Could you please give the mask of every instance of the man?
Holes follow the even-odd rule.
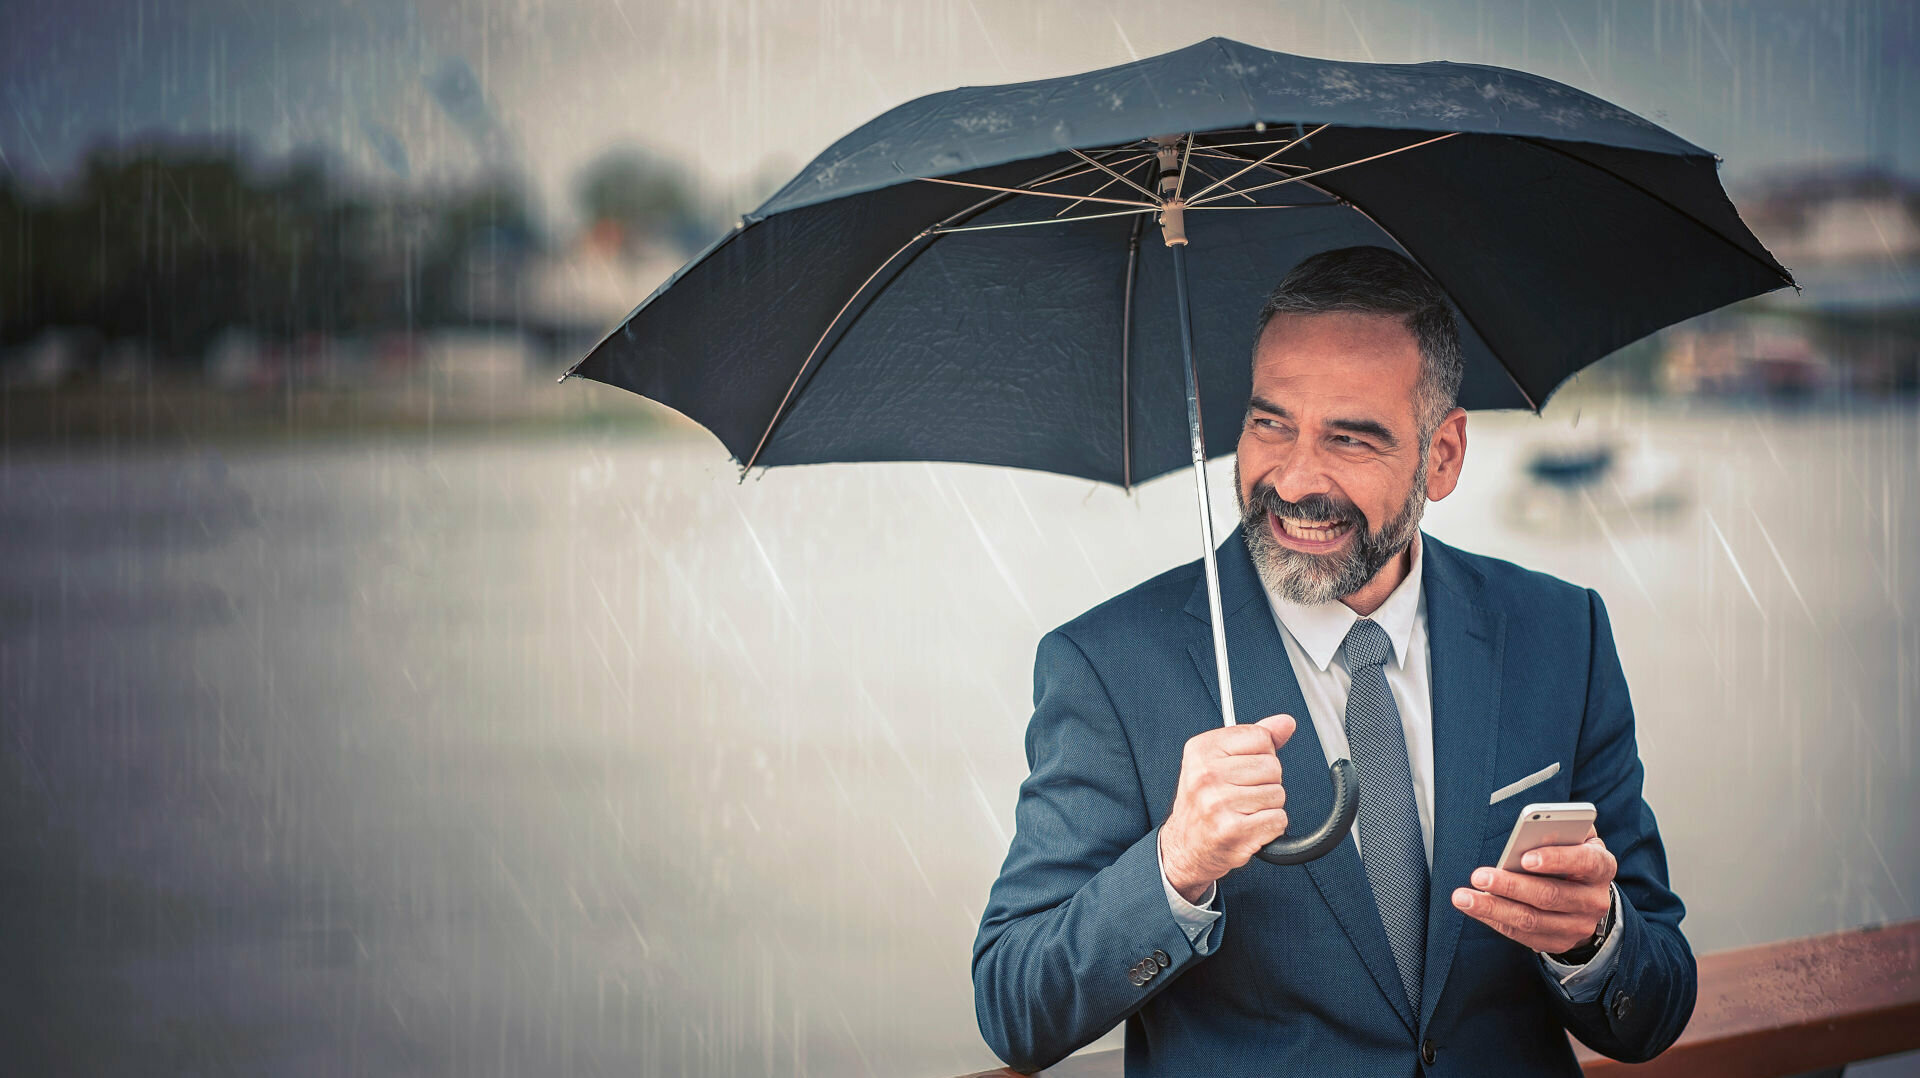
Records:
[[[1220,727],[1205,584],[1198,561],[1158,576],[1072,620],[1041,639],[1015,837],[984,914],[973,954],[977,1013],[987,1044],[1020,1071],[1048,1066],[1125,1020],[1127,1074],[1578,1075],[1565,1030],[1612,1058],[1642,1062],[1671,1045],[1692,1013],[1697,977],[1654,818],[1643,798],[1631,707],[1604,606],[1593,591],[1446,546],[1418,531],[1424,503],[1452,492],[1465,459],[1465,412],[1453,406],[1463,367],[1456,326],[1439,288],[1399,254],[1366,246],[1317,254],[1290,272],[1262,309],[1235,472],[1242,524],[1219,548],[1219,575],[1237,713],[1260,722]],[[1309,830],[1331,811],[1330,760],[1353,759],[1362,797],[1354,835],[1318,861],[1282,868],[1252,857],[1294,821]],[[1526,873],[1492,868],[1523,803],[1592,801],[1599,815],[1585,844],[1544,848]],[[1489,804],[1491,794],[1559,763],[1550,777]]]

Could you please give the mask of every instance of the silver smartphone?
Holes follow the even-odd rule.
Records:
[[[1530,803],[1521,809],[1502,854],[1496,863],[1497,867],[1510,871],[1523,872],[1520,859],[1531,850],[1554,845],[1578,845],[1585,841],[1589,829],[1597,818],[1596,807],[1591,803]]]

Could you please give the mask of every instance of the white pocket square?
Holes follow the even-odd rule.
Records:
[[[1513,783],[1496,790],[1491,796],[1489,804],[1493,804],[1523,791],[1556,775],[1561,765],[1557,761],[1544,768]]]

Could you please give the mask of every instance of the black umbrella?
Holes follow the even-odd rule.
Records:
[[[1470,408],[1539,407],[1576,370],[1660,327],[1793,281],[1742,223],[1718,181],[1716,156],[1619,107],[1559,83],[1508,69],[1441,62],[1412,65],[1330,62],[1213,38],[1176,51],[1085,75],[932,94],[891,110],[843,138],[667,281],[566,373],[620,386],[672,407],[713,430],[743,467],[838,461],[945,460],[1034,468],[1129,486],[1190,463],[1196,477],[1223,721],[1234,722],[1204,462],[1234,449],[1251,382],[1248,330],[1267,290],[1301,259],[1323,250],[1368,243],[1400,249],[1439,283],[1456,306],[1467,363],[1460,404]],[[1273,843],[1260,856],[1280,864],[1312,860],[1344,839],[1357,805],[1347,760],[1334,764],[1335,814],[1307,836]],[[1189,273],[1187,245],[1205,252]]]

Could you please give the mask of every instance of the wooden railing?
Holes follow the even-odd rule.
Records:
[[[1622,1064],[1572,1043],[1586,1075],[1611,1077],[1717,1075],[1781,1078],[1920,1048],[1920,919],[1702,955],[1698,960],[1699,986],[1695,1011],[1679,1039],[1655,1060],[1637,1065]],[[1074,1056],[1041,1073],[1049,1078],[1123,1078],[1122,1052],[1111,1050]],[[1003,1068],[973,1073],[965,1078],[1020,1078],[1019,1072]]]

